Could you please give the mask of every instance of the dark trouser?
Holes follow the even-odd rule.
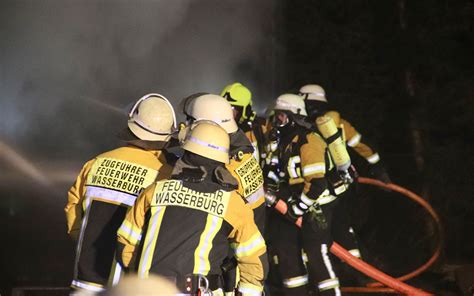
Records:
[[[268,239],[267,241],[270,265],[269,281],[267,282],[267,286],[270,290],[270,295],[288,295],[303,296],[308,294],[308,281],[307,272],[302,259],[301,235],[298,227],[288,221],[273,209],[272,212],[268,213],[268,222],[266,232]]]
[[[335,218],[333,223],[331,232],[334,240],[354,256],[360,258],[361,257],[356,238],[352,228],[351,217],[351,210],[354,204],[355,194],[354,190],[349,189],[342,196],[338,197],[339,201],[334,211],[334,216]],[[333,255],[337,275],[342,286],[358,286],[363,284],[366,280],[363,274],[362,274],[350,266],[334,256]]]
[[[326,223],[318,222],[313,213],[309,213],[304,216],[302,228],[302,237],[303,247],[308,257],[308,271],[312,287],[319,291],[320,295],[340,295],[339,282],[337,275],[337,270],[340,264],[344,264],[338,259],[334,260],[329,251],[334,240],[357,256],[358,251],[356,242],[350,226],[350,219],[348,210],[349,196],[343,194],[333,201],[327,204],[321,206],[322,214]]]

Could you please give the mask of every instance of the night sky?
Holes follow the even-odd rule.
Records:
[[[167,96],[176,108],[185,96],[198,92],[218,93],[227,84],[238,81],[249,87],[253,94],[255,108],[262,116],[268,106],[279,94],[296,91],[304,83],[318,83],[325,88],[329,102],[378,148],[393,181],[418,193],[430,202],[440,215],[444,225],[444,244],[442,257],[433,270],[432,276],[443,276],[444,267],[473,263],[474,193],[471,178],[474,161],[472,156],[474,137],[474,2],[466,0],[411,0],[252,1],[168,0],[115,1],[5,0],[0,2],[0,191],[0,238],[0,294],[15,286],[69,286],[75,249],[67,237],[63,209],[66,202],[66,192],[85,161],[119,144],[116,135],[125,125],[127,106],[146,93],[157,92]],[[392,273],[401,274],[427,259],[436,236],[429,218],[420,208],[398,195],[362,187],[357,219],[362,242],[371,254],[367,260]],[[355,159],[363,176],[367,169],[359,160]]]

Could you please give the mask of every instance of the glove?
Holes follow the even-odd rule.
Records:
[[[317,224],[311,224],[312,228],[316,231],[319,229],[326,229],[328,228],[328,224],[325,216],[319,204],[315,204],[314,206],[310,208],[310,212],[309,216],[311,220],[316,222]],[[317,225],[318,229],[314,227]]]
[[[269,190],[265,190],[265,195],[264,193],[266,205],[269,207],[274,207],[277,203],[278,199],[276,195],[271,191]]]
[[[378,163],[371,165],[369,169],[369,176],[385,183],[392,183],[392,182],[386,170],[383,165],[379,162]]]
[[[298,206],[298,202],[296,200],[292,199],[287,202],[288,209],[285,215],[284,215],[286,219],[293,223],[297,223],[295,222],[306,212]]]

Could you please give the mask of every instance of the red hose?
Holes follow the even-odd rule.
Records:
[[[413,287],[406,284],[401,281],[394,278],[378,270],[374,267],[368,264],[356,257],[352,255],[345,249],[335,242],[333,242],[330,251],[339,258],[347,263],[356,269],[362,272],[368,276],[404,294],[411,295],[434,295],[419,289]]]
[[[334,242],[330,249],[332,253],[348,264],[370,277],[389,287],[394,289],[404,294],[411,295],[433,295],[424,291],[410,286],[397,279],[394,278],[378,270],[374,267],[364,262],[351,254],[346,250],[338,244]],[[278,200],[275,205],[275,209],[284,215],[287,212],[288,208],[286,204],[283,200]],[[295,223],[301,228],[301,218]],[[383,184],[385,183],[379,182]]]
[[[409,190],[395,184],[391,183],[388,184],[371,178],[359,177],[358,180],[359,183],[372,185],[376,186],[400,193],[411,199],[421,205],[425,209],[426,209],[436,223],[438,232],[438,234],[441,234],[441,223],[439,217],[429,203],[427,202],[421,197]],[[438,258],[441,252],[441,241],[439,238],[438,241],[437,246],[429,260],[421,266],[415,270],[405,275],[396,278],[401,281],[405,281],[414,277],[420,274],[428,269]],[[371,287],[379,287],[384,286],[380,283],[371,283],[366,286]]]

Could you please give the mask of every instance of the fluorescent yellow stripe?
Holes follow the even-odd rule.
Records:
[[[137,245],[138,243],[141,239],[141,229],[138,228],[127,220],[124,220],[124,221],[121,226],[117,232],[118,235],[125,239],[133,245]]]
[[[260,232],[255,233],[250,239],[245,242],[238,244],[235,243],[231,245],[234,248],[236,257],[240,257],[249,256],[261,249],[265,247],[265,242],[263,238],[260,233]]]
[[[263,286],[259,286],[248,283],[239,283],[238,291],[240,292],[242,296],[258,296],[262,295],[263,290]]]
[[[358,133],[352,137],[347,143],[348,146],[353,147],[359,144],[361,139],[361,135]]]
[[[308,275],[306,274],[304,275],[291,278],[283,279],[283,285],[288,288],[294,288],[303,286],[307,284],[308,284]]]
[[[151,216],[145,240],[144,245],[143,253],[140,260],[139,269],[139,276],[143,278],[148,277],[149,271],[155,248],[162,221],[166,207],[151,207]]]
[[[206,225],[204,230],[201,234],[199,243],[195,251],[194,256],[194,266],[193,273],[198,274],[207,275],[210,269],[209,254],[213,246],[212,242],[217,233],[221,229],[223,219],[214,215],[208,214],[207,216]]]
[[[81,252],[84,235],[87,226],[92,200],[92,198],[88,197],[86,197],[83,202],[83,206],[84,216],[82,220],[80,234],[79,232],[79,237],[76,249],[76,256],[74,266],[74,278],[77,278],[78,272],[78,265],[79,259]]]
[[[376,153],[372,155],[366,158],[366,159],[370,164],[374,164],[380,161],[380,157],[378,153]]]
[[[303,176],[307,176],[315,174],[324,174],[326,169],[325,167],[325,163],[321,162],[319,163],[315,163],[307,165],[304,167],[303,168]]]

